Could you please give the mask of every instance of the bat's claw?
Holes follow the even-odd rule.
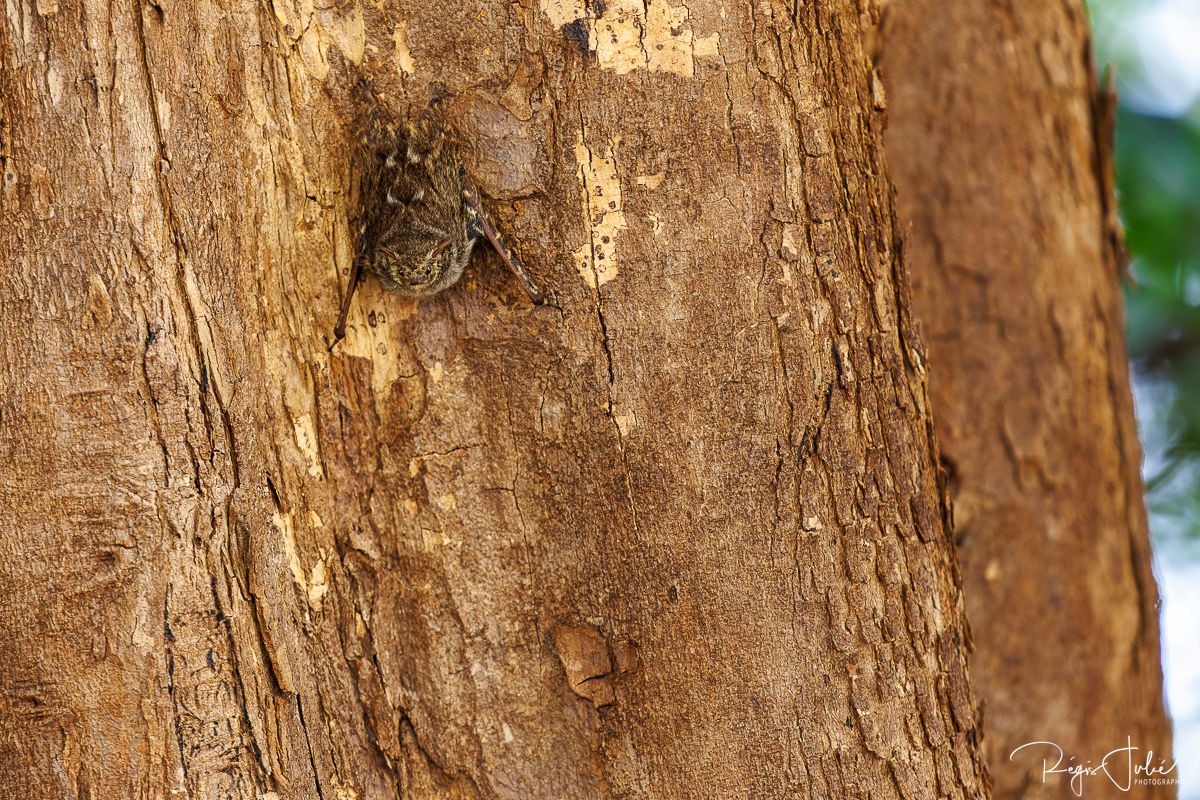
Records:
[[[540,306],[549,307],[558,310],[561,314],[564,310],[558,301],[557,295],[552,292],[539,293],[536,298],[532,298],[535,305]]]
[[[333,332],[333,339],[327,348],[327,352],[330,353],[335,349],[340,342],[344,340],[345,334],[344,328],[340,329],[335,329]]]

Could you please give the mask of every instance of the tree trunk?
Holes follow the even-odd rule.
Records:
[[[1130,742],[1163,758],[1170,754],[1170,732],[1162,700],[1156,587],[1151,570],[1119,292],[1120,238],[1111,179],[1111,98],[1096,87],[1084,9],[1076,0],[1018,4],[906,0],[889,4],[881,29],[882,67],[889,100],[888,157],[895,174],[902,218],[911,218],[912,275],[916,308],[929,344],[932,399],[943,455],[948,462],[968,609],[977,648],[971,673],[985,707],[987,756],[997,797],[1024,797],[1029,783],[1041,785],[1042,751],[1009,761],[1011,750],[1035,739],[1055,742],[1081,763]],[[1174,796],[1173,787],[1135,787],[1140,796]],[[1053,796],[1072,797],[1069,781],[1061,775]]]
[[[985,797],[962,608],[881,143],[880,95],[863,46],[871,15],[851,3],[759,3],[751,10],[664,2],[425,3],[397,10],[355,4],[12,1],[4,22],[0,154],[3,158],[3,479],[0,782],[13,797],[921,797]],[[533,309],[490,255],[448,294],[418,305],[365,282],[355,303],[346,342],[327,349],[352,255],[350,153],[356,109],[349,86],[367,76],[392,114],[418,111],[441,83],[451,115],[476,143],[472,166],[502,228],[563,308]]]

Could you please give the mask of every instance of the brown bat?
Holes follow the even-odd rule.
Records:
[[[360,196],[361,209],[355,258],[335,333],[335,343],[343,338],[350,304],[363,268],[376,275],[386,286],[408,297],[429,297],[454,285],[460,278],[480,237],[488,241],[536,305],[546,304],[546,298],[505,245],[482,204],[480,196],[461,159],[458,146],[442,121],[436,101],[418,120],[397,130],[373,117],[359,142]]]

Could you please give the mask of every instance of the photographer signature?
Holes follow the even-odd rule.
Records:
[[[1134,783],[1166,783],[1174,780],[1164,778],[1175,770],[1176,762],[1171,760],[1169,764],[1163,759],[1155,759],[1153,750],[1147,750],[1142,761],[1135,764],[1135,755],[1140,749],[1132,745],[1131,738],[1127,737],[1127,746],[1114,749],[1105,754],[1098,764],[1093,766],[1091,761],[1081,764],[1077,763],[1077,758],[1072,755],[1065,765],[1063,748],[1055,743],[1047,741],[1028,742],[1014,749],[1009,756],[1010,762],[1019,751],[1040,746],[1049,752],[1043,759],[1042,778],[1044,784],[1048,775],[1057,774],[1069,774],[1072,792],[1078,797],[1082,797],[1084,778],[1103,774],[1116,787],[1126,793]]]

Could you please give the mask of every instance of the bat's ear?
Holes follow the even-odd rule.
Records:
[[[374,104],[376,99],[373,84],[368,78],[362,77],[354,85],[352,91],[352,95],[355,100],[364,104]]]
[[[447,88],[444,84],[438,83],[434,83],[431,88],[432,94],[429,102],[425,110],[422,114],[422,118],[434,117],[439,118],[443,117],[451,98]]]

